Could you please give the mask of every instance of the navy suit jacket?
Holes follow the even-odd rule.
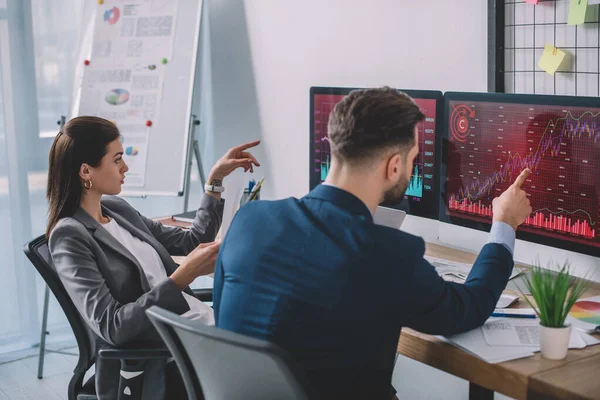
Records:
[[[287,350],[305,371],[316,392],[323,398],[348,398],[389,399],[392,373],[401,327],[409,327],[428,334],[451,335],[481,326],[491,314],[509,278],[513,265],[511,252],[501,244],[488,244],[483,247],[465,284],[448,283],[440,278],[433,267],[424,259],[425,245],[423,239],[398,230],[373,224],[372,214],[361,200],[336,187],[320,185],[302,199],[291,198],[278,201],[253,201],[242,207],[237,213],[221,248],[216,267],[214,285],[214,308],[217,327],[273,342]]]

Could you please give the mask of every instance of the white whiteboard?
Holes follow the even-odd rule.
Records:
[[[175,21],[172,53],[164,72],[162,95],[160,99],[160,118],[154,120],[149,132],[144,183],[140,187],[127,186],[127,178],[121,195],[126,196],[169,195],[183,195],[190,145],[190,125],[202,9],[203,0],[146,0],[151,3],[162,3],[174,1],[179,5]],[[80,108],[84,67],[84,60],[89,59],[94,41],[93,32],[93,23],[96,19],[96,13],[102,10],[95,1],[85,3],[82,21],[83,26],[80,32],[77,67],[74,89],[71,101],[71,116],[79,115]],[[126,0],[122,4],[127,4]]]

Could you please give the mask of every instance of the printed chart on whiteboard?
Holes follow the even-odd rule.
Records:
[[[175,21],[178,9],[178,0],[104,0],[98,7],[95,20],[92,50],[84,70],[78,115],[94,115],[114,122],[121,132],[124,151],[124,158],[130,169],[126,176],[125,187],[144,187],[149,136],[160,117],[160,100],[162,95],[164,75],[172,56]]]

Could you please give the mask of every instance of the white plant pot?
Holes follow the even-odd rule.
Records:
[[[561,360],[566,357],[570,338],[571,328],[570,324],[568,324],[564,327],[560,328],[551,328],[540,325],[540,348],[542,357],[552,360]]]

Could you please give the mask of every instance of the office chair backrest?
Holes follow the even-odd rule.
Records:
[[[80,315],[77,309],[65,289],[60,279],[53,266],[47,242],[46,236],[42,235],[27,243],[24,247],[24,252],[28,258],[42,277],[56,298],[67,318],[72,329],[78,345],[79,351],[79,359],[74,374],[79,374],[77,381],[79,388],[81,386],[85,373],[95,361],[96,352],[95,345],[95,336]]]
[[[301,373],[287,354],[281,349],[273,344],[183,318],[169,311],[153,306],[145,312],[160,334],[174,357],[183,376],[189,398],[197,398],[196,393],[201,390],[206,400],[242,398],[247,399],[309,399],[309,388]],[[190,389],[188,387],[188,380],[192,380]]]

